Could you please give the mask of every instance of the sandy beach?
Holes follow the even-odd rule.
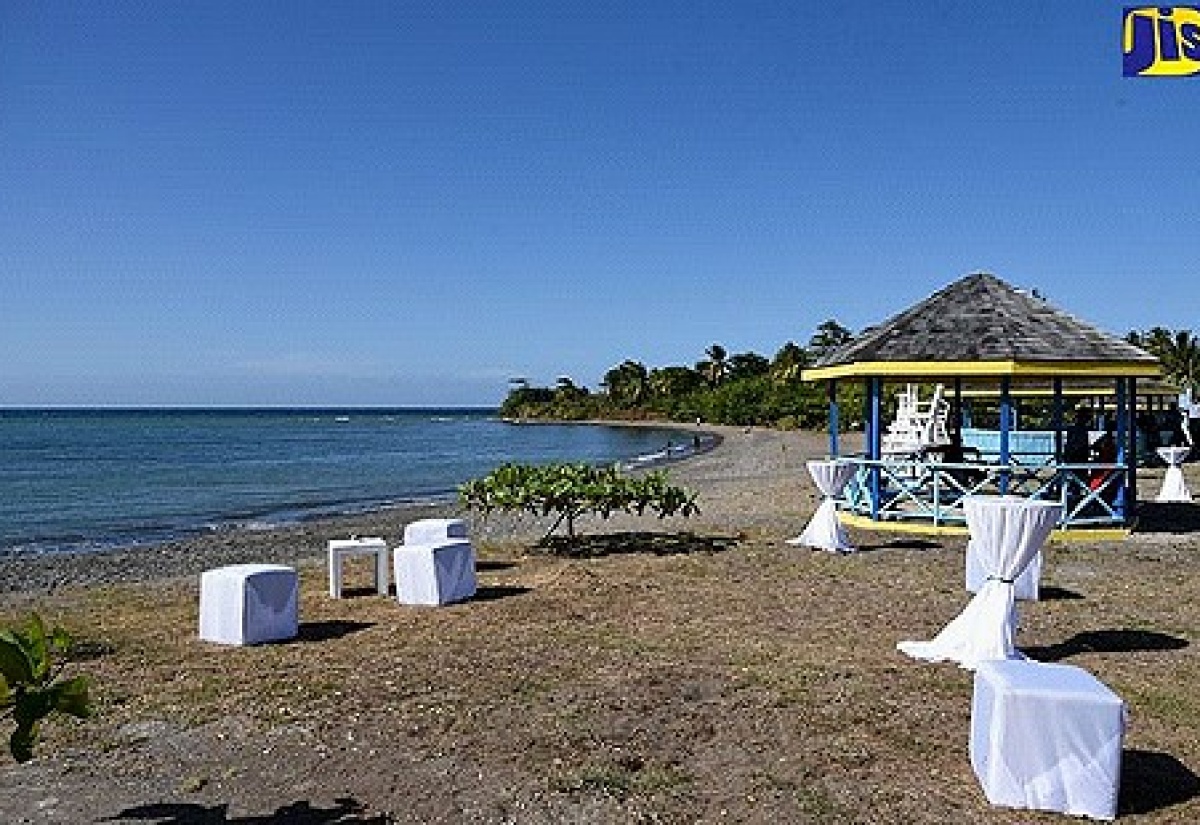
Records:
[[[477,541],[498,542],[535,539],[550,525],[496,515],[485,521],[459,509],[456,504],[399,507],[360,515],[309,521],[269,530],[229,530],[157,545],[90,553],[49,556],[0,556],[0,595],[19,600],[63,588],[196,576],[206,569],[240,562],[268,562],[303,565],[324,564],[326,540],[354,536],[380,536],[392,543],[400,542],[405,523],[421,518],[454,516],[466,518]],[[781,433],[773,430],[709,426],[704,428],[728,443],[717,451],[666,466],[673,482],[698,490],[703,500],[700,517],[674,526],[691,529],[783,530],[799,528],[812,508],[813,489],[804,468],[804,460],[825,453],[827,437],[813,433]],[[618,516],[606,521],[584,521],[581,528],[595,532],[631,529],[635,522]],[[665,426],[657,422],[624,426]],[[694,427],[680,425],[679,430],[694,431]]]
[[[0,620],[13,621],[32,608],[69,628],[81,645],[74,669],[91,674],[98,714],[88,722],[54,721],[31,764],[0,763],[0,821],[18,823],[135,822],[1003,822],[1055,821],[1051,816],[989,807],[966,759],[972,675],[949,665],[918,664],[896,653],[897,640],[929,638],[963,606],[962,538],[919,539],[855,531],[860,554],[840,556],[789,547],[818,501],[803,462],[827,451],[824,434],[713,427],[724,438],[717,449],[668,468],[673,481],[699,492],[701,515],[691,521],[619,518],[581,523],[583,532],[612,538],[589,558],[561,558],[530,552],[544,525],[514,519],[469,520],[480,558],[478,599],[442,609],[409,609],[370,592],[366,566],[349,568],[350,599],[328,599],[323,543],[347,535],[381,535],[394,543],[410,518],[451,513],[453,508],[390,511],[260,532],[229,532],[159,547],[64,558],[8,559],[0,562]],[[1200,627],[1200,550],[1191,506],[1148,507],[1145,527],[1123,542],[1074,542],[1048,550],[1043,601],[1022,607],[1019,643],[1033,658],[1076,664],[1097,674],[1126,700],[1131,714],[1122,779],[1121,821],[1194,823],[1200,815],[1200,669],[1193,643]],[[301,576],[301,638],[292,644],[220,649],[195,637],[197,574],[218,564],[276,560],[298,566]],[[1149,471],[1142,490],[1155,490],[1162,471]]]

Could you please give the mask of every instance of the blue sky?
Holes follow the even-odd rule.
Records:
[[[1200,78],[1122,79],[1119,4],[1100,2],[866,2],[850,5],[779,2],[272,2],[54,3],[6,0],[0,17],[0,404],[495,404],[513,375],[548,384],[562,373],[595,388],[606,369],[631,356],[653,365],[695,363],[709,344],[771,356],[788,339],[803,343],[827,317],[856,330],[891,315],[970,271],[989,270],[1116,334],[1145,327],[1194,328],[1200,303],[1195,247]]]

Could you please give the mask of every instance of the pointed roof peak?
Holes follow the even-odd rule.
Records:
[[[1014,363],[1066,364],[1063,375],[1070,373],[1070,363],[1087,364],[1091,369],[1109,366],[1123,374],[1130,369],[1140,374],[1155,374],[1157,361],[1152,355],[1057,308],[1033,290],[1018,289],[993,274],[979,271],[966,275],[904,311],[869,329],[814,364],[814,373],[848,365],[879,364],[879,373],[892,372],[891,365],[920,363],[922,372],[944,365],[971,363],[976,372],[989,372],[987,362],[995,362],[995,373],[1010,372]]]

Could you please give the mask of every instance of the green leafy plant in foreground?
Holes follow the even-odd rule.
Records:
[[[48,633],[39,615],[33,614],[24,631],[8,628],[0,630],[0,718],[9,716],[16,724],[9,741],[10,753],[20,763],[32,758],[41,722],[56,711],[80,718],[88,717],[91,712],[86,678],[82,676],[66,679],[59,679],[64,665],[62,659],[71,647],[71,638],[63,628],[55,627]]]
[[[574,539],[576,519],[588,513],[605,519],[617,512],[642,515],[649,511],[661,518],[675,515],[689,517],[699,512],[694,495],[682,487],[669,485],[665,471],[654,471],[638,477],[624,476],[616,467],[600,467],[579,463],[560,463],[545,465],[527,465],[506,463],[485,476],[459,486],[459,501],[469,509],[480,511],[485,517],[493,511],[522,512],[538,517],[557,516],[543,541],[565,523],[568,536]]]

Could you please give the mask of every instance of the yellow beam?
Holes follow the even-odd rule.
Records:
[[[930,377],[976,377],[995,376],[1051,378],[1095,377],[1099,378],[1136,377],[1161,377],[1159,364],[1142,362],[973,360],[969,361],[864,361],[802,370],[802,380],[809,381],[854,377],[907,378]]]
[[[838,515],[841,522],[846,526],[869,531],[916,535],[969,536],[967,528],[962,525],[933,524],[909,521],[874,521],[866,517],[851,513],[839,511]],[[1057,543],[1085,541],[1122,541],[1130,536],[1132,531],[1128,528],[1077,528],[1069,530],[1059,529],[1054,530],[1048,540]]]

